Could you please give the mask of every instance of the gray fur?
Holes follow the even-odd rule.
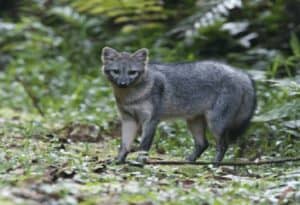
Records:
[[[206,61],[186,63],[169,64],[153,63],[148,63],[147,50],[142,49],[133,54],[125,53],[121,53],[109,48],[105,48],[102,53],[103,67],[103,71],[111,82],[119,110],[122,117],[122,123],[126,123],[127,119],[134,120],[142,131],[142,139],[140,147],[141,151],[149,151],[152,142],[157,124],[163,119],[181,118],[186,119],[189,129],[194,137],[195,145],[194,151],[187,159],[194,162],[208,146],[205,136],[205,127],[207,126],[215,137],[217,146],[217,152],[215,160],[217,162],[222,160],[227,149],[229,140],[238,136],[227,136],[234,133],[238,135],[247,127],[255,109],[256,99],[255,89],[253,83],[248,75],[225,64],[212,61]],[[118,158],[120,162],[124,161],[129,151],[129,147],[121,146]],[[112,77],[110,72],[115,69],[120,69],[118,78]],[[138,70],[137,76],[132,80],[128,73],[132,70]],[[120,80],[127,82],[125,87],[120,85]],[[122,133],[124,144],[124,136],[129,134]],[[106,58],[106,56],[115,56],[112,58]]]

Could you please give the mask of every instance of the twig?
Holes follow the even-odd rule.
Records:
[[[33,106],[38,112],[41,116],[44,116],[44,113],[39,104],[39,99],[34,95],[32,91],[26,84],[22,79],[17,76],[15,77],[16,81],[20,83],[24,89],[28,96],[31,100]]]
[[[228,162],[219,162],[219,163],[204,161],[189,162],[187,161],[167,161],[151,160],[147,161],[146,164],[151,165],[209,165],[228,166],[239,166],[256,165],[275,164],[279,164],[283,163],[290,162],[300,161],[300,157],[296,157],[294,158],[288,158],[282,159],[268,160],[256,161],[252,161]]]

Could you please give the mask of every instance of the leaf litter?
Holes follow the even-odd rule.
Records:
[[[184,204],[188,203],[195,204],[229,204],[243,202],[247,204],[258,203],[298,203],[300,199],[300,176],[299,163],[294,163],[289,166],[282,166],[268,165],[257,167],[248,166],[242,167],[230,167],[224,166],[217,168],[209,166],[169,166],[149,165],[142,167],[134,166],[130,164],[118,165],[108,163],[117,152],[118,139],[107,139],[98,126],[76,123],[71,123],[58,133],[51,134],[29,138],[24,134],[15,134],[8,140],[2,136],[0,140],[8,145],[0,155],[5,168],[0,174],[1,185],[0,190],[0,201],[8,200],[16,204],[134,204]],[[153,159],[169,159],[168,154],[158,154],[152,153]]]

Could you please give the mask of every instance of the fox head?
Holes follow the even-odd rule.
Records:
[[[140,49],[135,52],[131,54],[126,52],[119,52],[112,48],[104,47],[102,50],[102,54],[103,72],[110,81],[115,85],[120,88],[125,88],[135,84],[144,74],[146,72],[148,60],[148,50],[144,48]]]

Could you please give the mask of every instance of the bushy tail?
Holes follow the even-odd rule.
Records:
[[[226,134],[229,141],[230,142],[235,142],[239,136],[240,137],[243,133],[244,134],[250,123],[250,121],[255,111],[257,104],[256,93],[256,89],[254,80],[249,76],[253,90],[253,98],[252,105],[250,111],[248,115],[239,125],[232,128],[228,130]]]

